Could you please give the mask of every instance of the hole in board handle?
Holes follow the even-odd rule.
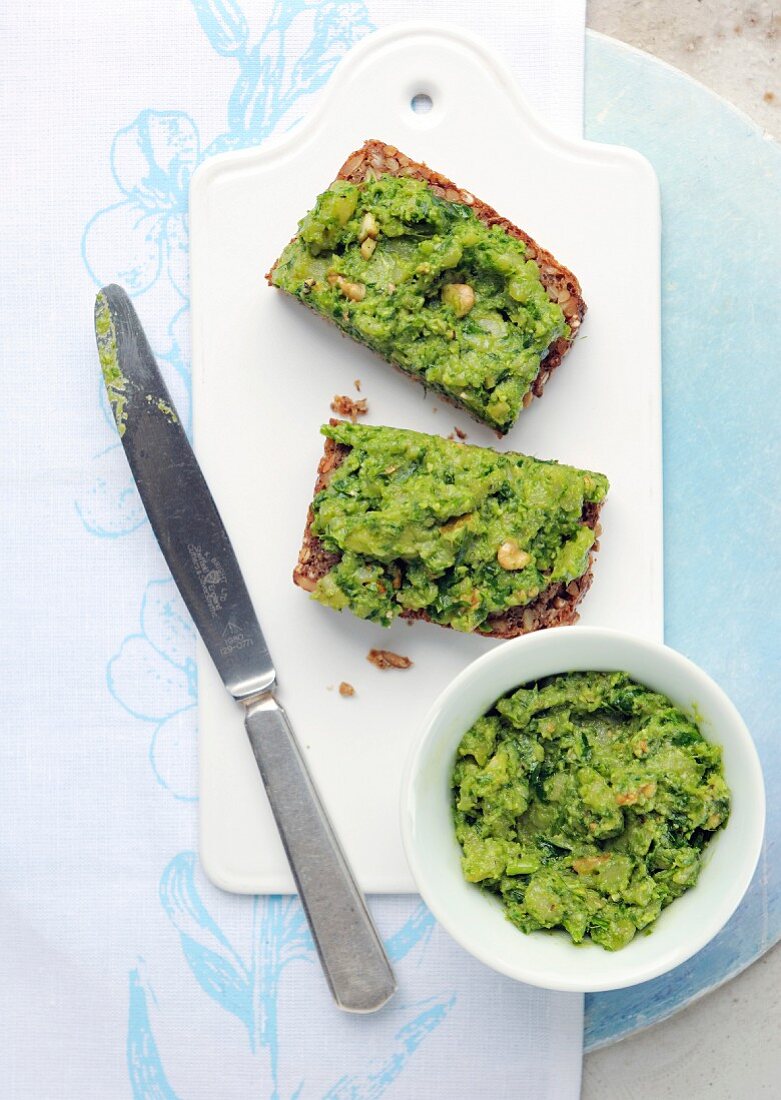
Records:
[[[421,92],[414,95],[410,101],[410,107],[413,112],[417,114],[425,114],[431,111],[433,105],[433,101],[431,97],[428,93]]]

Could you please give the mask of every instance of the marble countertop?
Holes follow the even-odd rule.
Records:
[[[741,1097],[762,1098],[778,1097],[781,1077],[781,943],[735,979],[664,1022],[623,1041],[584,1057],[582,1100],[698,1100],[736,1100]]]
[[[679,68],[735,104],[776,139],[781,138],[781,8],[774,0],[760,0],[754,3],[736,3],[731,0],[589,0],[587,22],[591,28],[644,50]]]
[[[733,1100],[738,1096],[778,1097],[781,1070],[781,944],[737,978],[669,1020],[620,1043],[585,1056],[582,1100],[677,1100],[681,1097]],[[681,69],[739,107],[775,139],[781,138],[781,89],[779,57],[781,10],[773,2],[735,3],[730,0],[588,0],[588,26],[646,51]]]

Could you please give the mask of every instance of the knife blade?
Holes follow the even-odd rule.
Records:
[[[392,995],[397,985],[387,955],[305,764],[285,711],[275,699],[276,675],[271,656],[224,525],[186,435],[129,296],[114,283],[99,291],[95,305],[95,332],[103,378],[123,447],[153,530],[186,605],[227,690],[244,707],[247,732],[331,992],[340,1008],[353,1012],[376,1012]]]

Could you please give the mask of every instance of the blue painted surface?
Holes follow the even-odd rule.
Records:
[[[728,691],[750,727],[761,755],[769,797],[765,852],[747,898],[723,932],[703,951],[668,975],[629,989],[586,997],[586,1049],[594,1049],[660,1020],[736,974],[781,938],[781,869],[778,862],[781,807],[772,794],[781,781],[781,557],[781,476],[781,386],[779,382],[781,327],[778,290],[781,273],[781,150],[744,116],[702,86],[651,57],[591,34],[587,43],[586,136],[591,140],[632,146],[653,163],[661,183],[663,223],[663,385],[665,528],[665,632],[667,642],[703,666]],[[626,369],[632,370],[631,348],[627,350]]]

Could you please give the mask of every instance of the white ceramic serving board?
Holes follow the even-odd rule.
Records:
[[[647,161],[627,149],[563,140],[547,132],[530,113],[506,70],[477,43],[443,27],[408,25],[372,36],[351,53],[338,69],[318,110],[280,143],[216,157],[200,167],[191,194],[194,421],[196,450],[233,541],[278,670],[279,693],[361,886],[372,893],[414,890],[402,847],[398,818],[399,783],[408,744],[438,692],[469,662],[496,643],[423,624],[397,623],[389,630],[322,608],[290,581],[323,442],[319,432],[334,394],[352,394],[358,378],[371,411],[367,421],[448,435],[456,424],[476,443],[521,451],[606,472],[613,485],[603,515],[604,533],[593,586],[582,608],[583,623],[625,628],[653,639],[663,638],[660,388],[660,224],[657,180]],[[380,138],[438,169],[515,221],[577,273],[590,309],[580,338],[547,387],[503,441],[441,402],[291,299],[268,287],[263,277],[318,194],[330,183],[344,159],[368,137]],[[201,862],[210,878],[225,890],[254,893],[292,892],[293,884],[243,727],[241,708],[229,698],[202,647],[199,658]],[[371,646],[386,647],[413,658],[409,671],[379,671],[365,660]],[[412,110],[411,98],[421,91],[430,95],[434,107],[423,115]],[[355,697],[342,698],[336,689],[343,679],[356,687]]]

